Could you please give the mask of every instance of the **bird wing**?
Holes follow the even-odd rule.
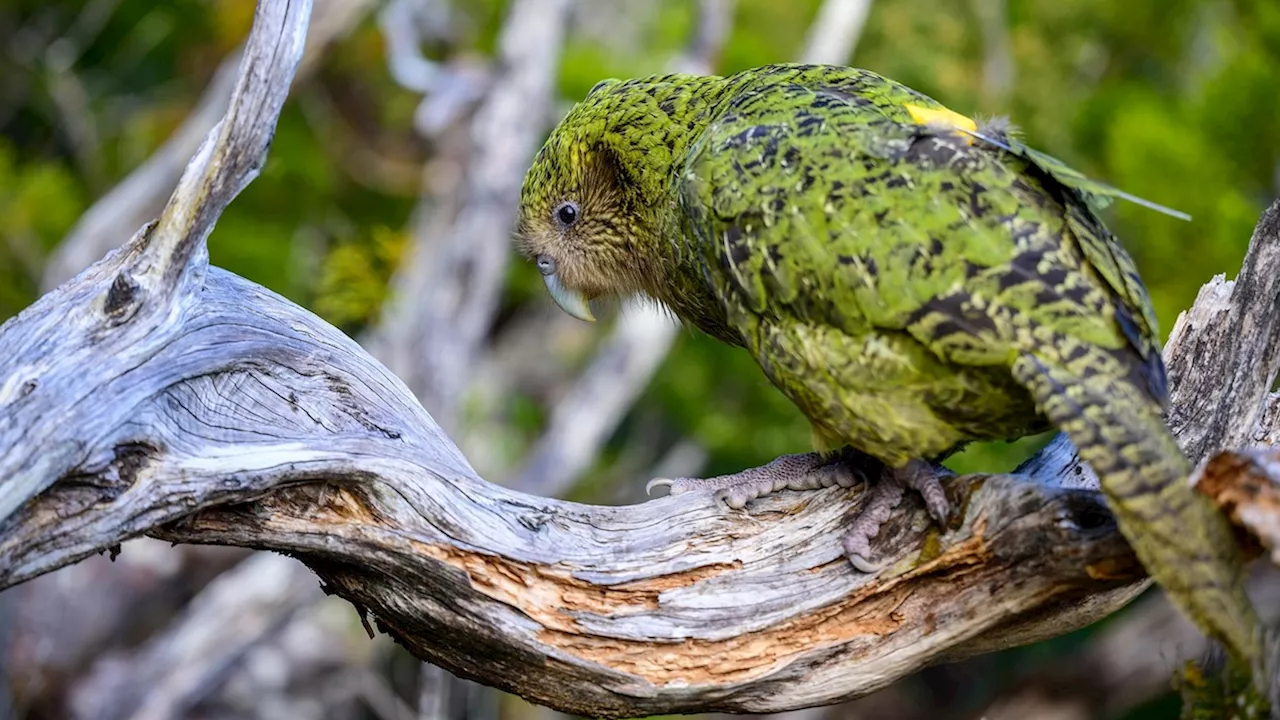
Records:
[[[1166,393],[1150,303],[1130,259],[1084,201],[1060,163],[973,139],[965,130],[938,120],[954,115],[930,99],[870,72],[849,70],[846,74],[801,70],[793,77],[744,88],[698,141],[684,168],[680,194],[691,237],[729,314],[749,336],[759,320],[835,327],[853,335],[871,331],[909,334],[949,361],[979,365],[1007,365],[1044,330],[1115,352],[1131,378],[1162,403]]]
[[[1016,137],[1002,132],[964,131],[982,141],[1026,162],[1025,172],[1037,175],[1066,200],[1069,222],[1087,260],[1114,292],[1126,312],[1120,321],[1136,323],[1137,328],[1125,330],[1140,335],[1133,342],[1159,354],[1158,325],[1149,296],[1132,259],[1122,246],[1103,224],[1096,214],[1116,199],[1122,199],[1175,218],[1190,221],[1189,215],[1141,198],[1086,176],[1057,159],[1027,146]]]

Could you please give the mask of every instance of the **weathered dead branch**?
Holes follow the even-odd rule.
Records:
[[[1172,404],[1169,420],[1190,458],[1206,458],[1216,450],[1248,447],[1268,432],[1259,426],[1268,417],[1268,396],[1280,365],[1280,259],[1280,244],[1272,240],[1280,235],[1280,204],[1272,204],[1258,223],[1237,279],[1229,282],[1218,276],[1200,290],[1194,306],[1180,315],[1170,335],[1169,344],[1185,346],[1185,357],[1170,367]]]
[[[877,576],[856,573],[841,556],[838,538],[860,499],[852,489],[781,494],[731,514],[705,495],[672,497],[627,507],[596,507],[533,497],[482,481],[401,381],[341,333],[287,300],[208,264],[204,241],[219,212],[257,171],[302,48],[309,3],[263,0],[227,116],[205,141],[160,219],[127,245],[0,327],[0,587],[10,586],[141,534],[169,540],[271,549],[293,555],[413,653],[453,672],[567,711],[602,717],[707,710],[770,712],[818,705],[866,694],[925,665],[1058,635],[1090,623],[1130,600],[1146,583],[1085,468],[1058,441],[1015,476],[966,476],[949,483],[962,517],[941,534],[919,512],[903,511],[884,535],[881,552],[898,560]],[[1258,424],[1272,375],[1235,365],[1247,358],[1274,369],[1263,308],[1280,266],[1280,234],[1264,219],[1238,282],[1216,284],[1182,322],[1168,351],[1184,438],[1212,420],[1213,438],[1254,438],[1273,431]],[[1202,412],[1186,398],[1218,393],[1228,377],[1233,391]],[[1225,338],[1211,321],[1224,309],[1237,331]]]

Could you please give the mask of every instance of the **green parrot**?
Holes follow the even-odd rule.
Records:
[[[869,542],[909,487],[919,492],[932,517],[944,526],[950,509],[932,463],[971,441],[1016,438],[1057,426],[1096,472],[1121,529],[1152,576],[1200,627],[1259,668],[1263,633],[1242,584],[1243,564],[1226,519],[1187,482],[1192,468],[1163,420],[1168,393],[1153,309],[1133,262],[1095,213],[1115,196],[1158,207],[1093,181],[1023,144],[1004,123],[978,124],[924,95],[869,71],[835,66],[771,65],[724,77],[675,74],[598,83],[553,131],[524,179],[517,242],[522,253],[535,260],[553,299],[572,316],[592,321],[590,300],[608,296],[645,295],[714,338],[747,349],[769,379],[809,418],[817,450],[728,476],[653,481],[677,492],[712,490],[733,508],[768,492],[859,483],[868,456],[883,469],[869,486],[872,496],[845,536],[844,549],[857,569],[874,570]]]

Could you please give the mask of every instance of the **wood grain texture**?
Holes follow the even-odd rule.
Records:
[[[139,536],[275,550],[301,559],[326,585],[417,655],[454,672],[572,713],[618,717],[707,710],[773,712],[830,703],[868,693],[924,666],[1061,634],[1105,617],[1148,584],[1096,490],[1096,479],[1059,440],[1013,475],[956,477],[948,485],[959,516],[941,535],[916,505],[904,510],[883,533],[881,551],[898,560],[876,576],[859,574],[841,556],[839,537],[861,500],[857,489],[782,494],[730,513],[706,495],[690,494],[622,507],[587,506],[521,494],[483,481],[402,382],[347,336],[279,296],[207,263],[204,240],[219,212],[256,172],[302,47],[308,3],[263,0],[227,120],[212,132],[156,225],[0,327],[0,589]],[[1238,370],[1239,357],[1263,359],[1271,337],[1254,335],[1266,323],[1241,321],[1239,334],[1224,338],[1217,318],[1249,315],[1280,270],[1275,229],[1263,223],[1249,255],[1259,261],[1234,284],[1216,279],[1178,327],[1166,353],[1175,383],[1177,431],[1190,438],[1214,417],[1215,437],[1266,437],[1276,416],[1261,411],[1272,377]]]

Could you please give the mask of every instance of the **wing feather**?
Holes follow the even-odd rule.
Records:
[[[847,83],[827,75],[822,82],[775,83],[743,90],[710,127],[687,163],[681,190],[695,241],[728,314],[741,325],[779,321],[837,328],[852,336],[870,331],[909,334],[951,361],[980,365],[1012,363],[1017,342],[1031,342],[1025,324],[1053,328],[1079,341],[1115,350],[1156,399],[1164,401],[1164,375],[1150,302],[1131,260],[1086,202],[1104,187],[1021,145],[975,143],[960,129],[919,125],[905,105],[941,105],[889,80],[858,72]]]

